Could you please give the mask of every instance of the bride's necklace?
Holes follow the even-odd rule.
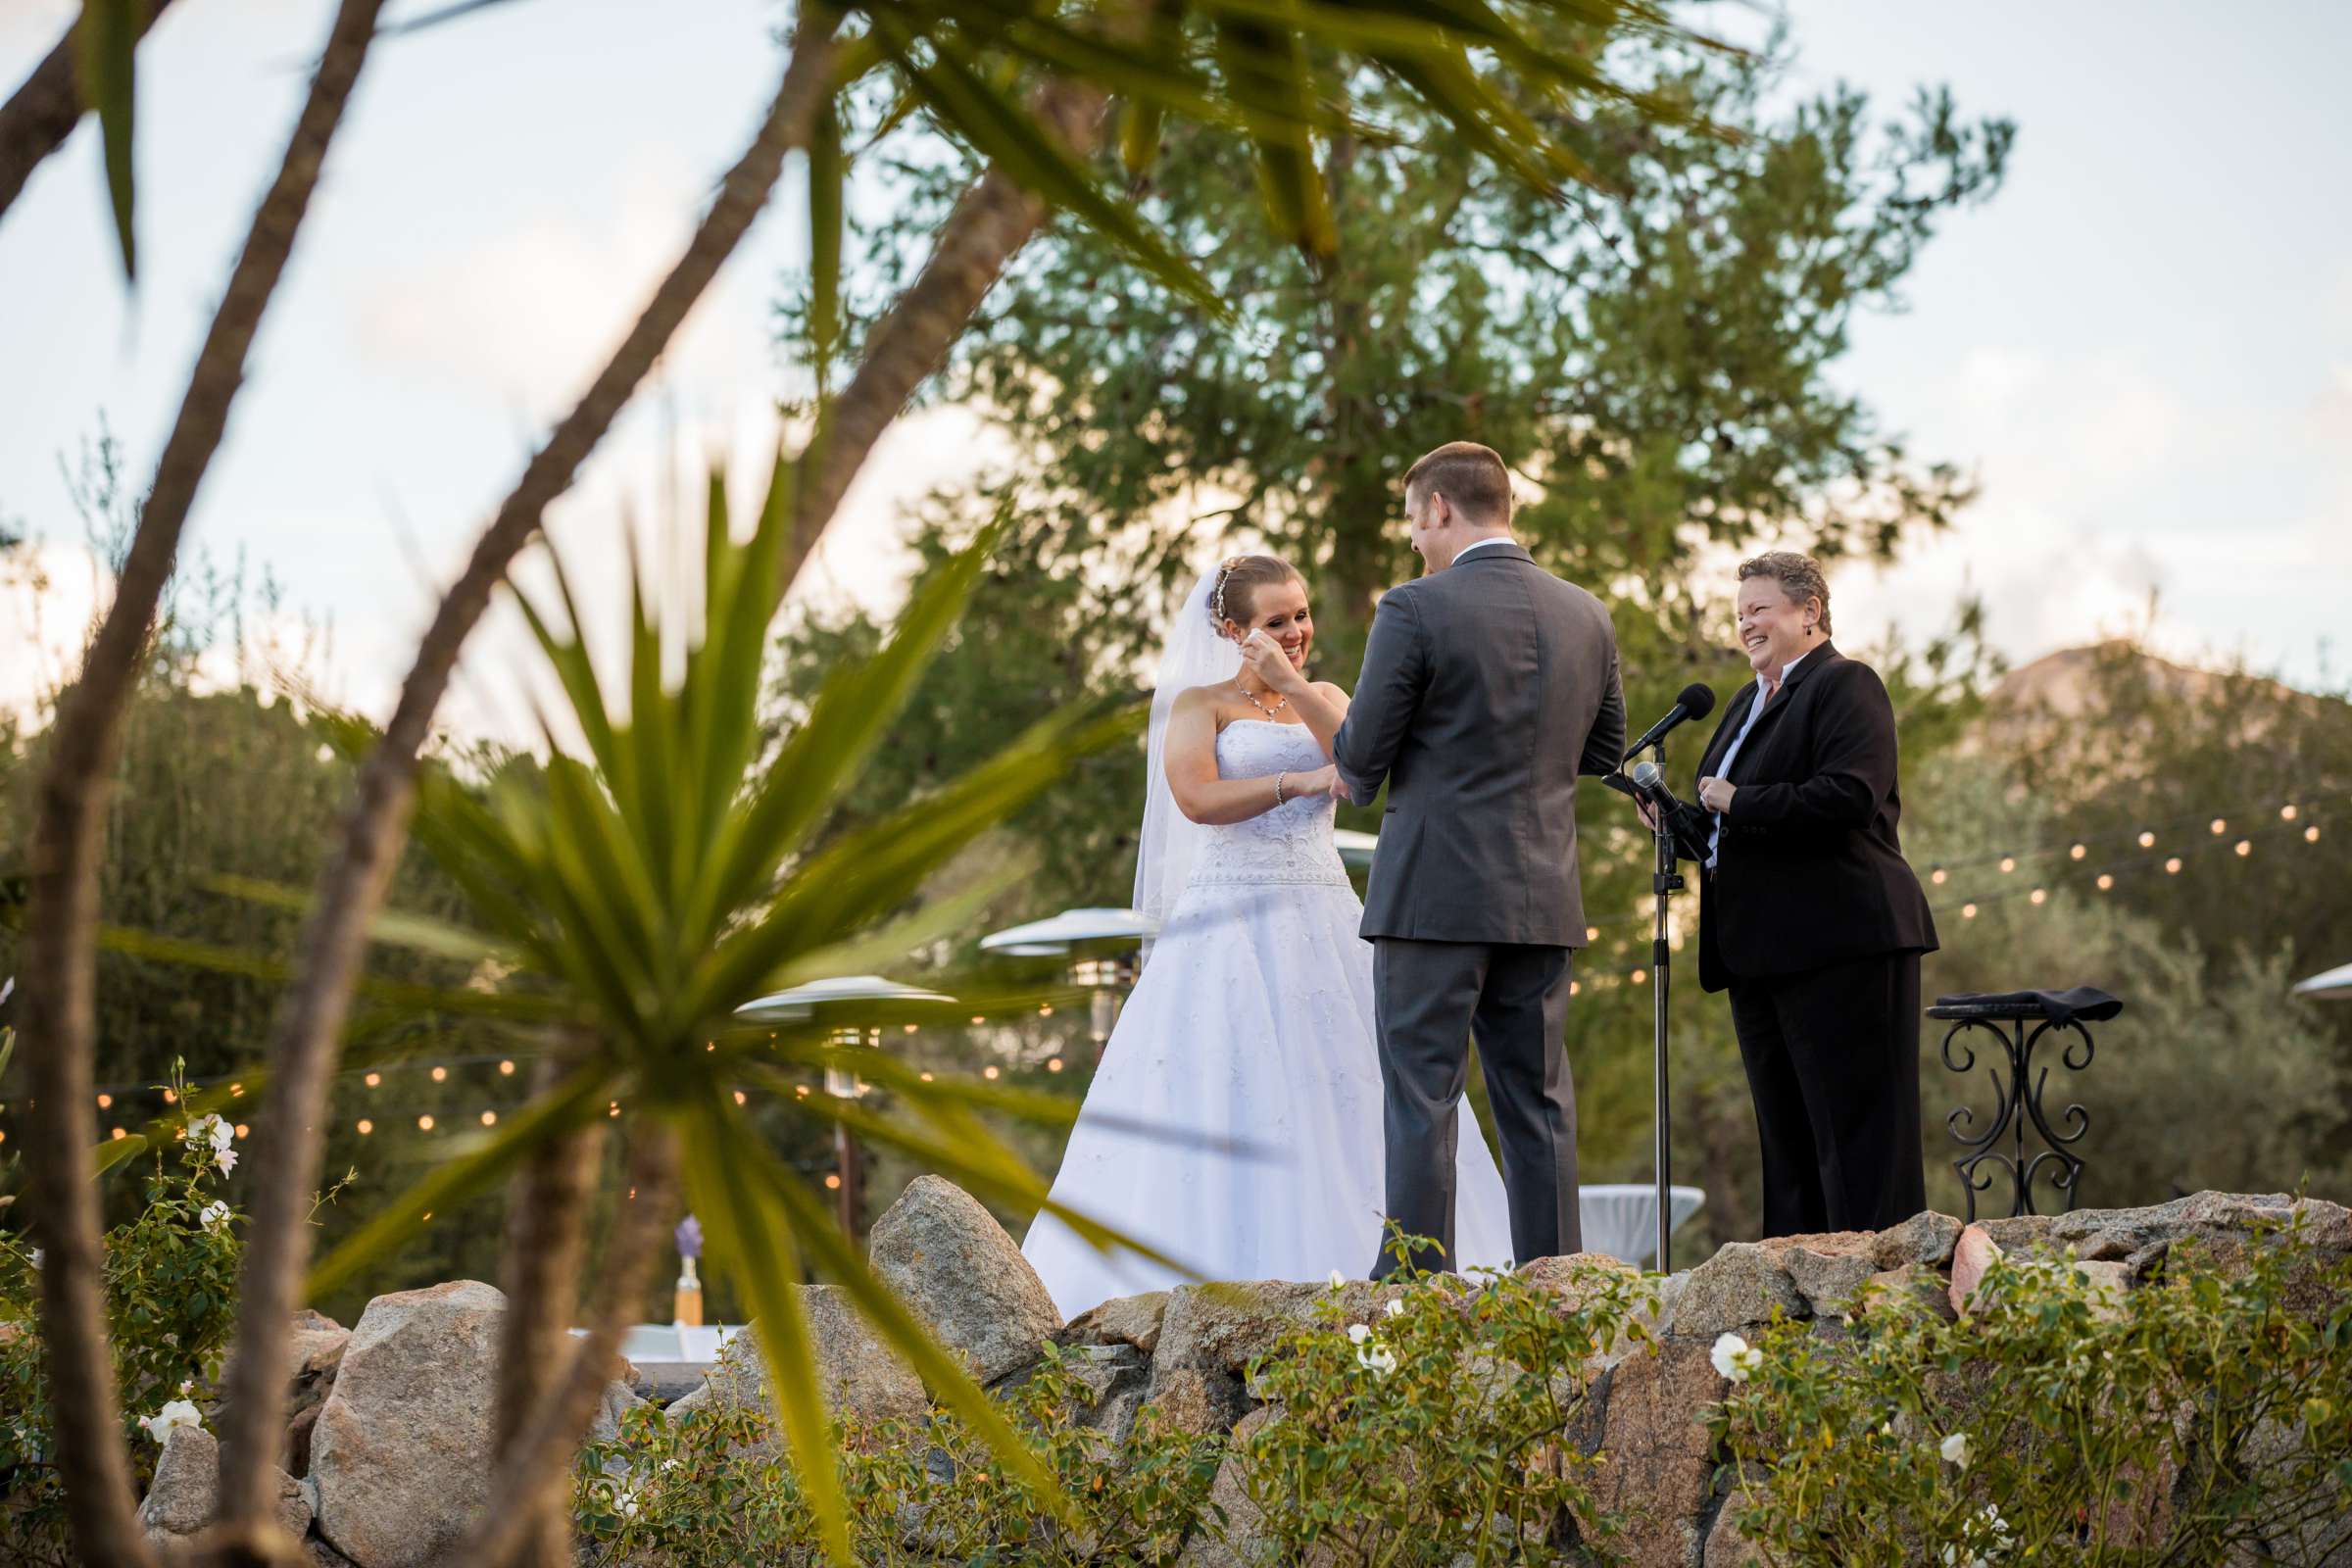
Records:
[[[1257,696],[1246,688],[1238,688],[1246,701],[1269,719],[1289,706],[1286,696],[1278,696],[1271,707],[1259,701]]]

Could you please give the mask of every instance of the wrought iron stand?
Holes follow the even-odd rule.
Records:
[[[1995,1165],[2007,1171],[2013,1186],[2012,1215],[2035,1213],[2033,1187],[2046,1162],[2050,1167],[2050,1185],[2064,1194],[2066,1210],[2075,1207],[2083,1161],[2073,1150],[2088,1129],[2089,1115],[2081,1104],[2069,1104],[2057,1119],[2067,1130],[2055,1128],[2042,1106],[2049,1069],[2046,1059],[2037,1067],[2033,1057],[2045,1037],[2055,1032],[2067,1037],[2058,1059],[2069,1070],[2078,1072],[2089,1066],[2095,1049],[2088,1028],[2077,1018],[2051,1020],[2032,1003],[1953,1001],[1929,1007],[1927,1016],[1953,1022],[1940,1047],[1945,1068],[1963,1076],[1975,1070],[1977,1055],[1969,1031],[1984,1030],[2000,1042],[2006,1063],[1987,1064],[1995,1099],[1990,1124],[1981,1135],[1971,1131],[1976,1111],[1964,1104],[1947,1115],[1947,1128],[1966,1152],[1952,1163],[1967,1189],[1968,1220],[1977,1219],[1977,1196],[1992,1188]],[[2045,1147],[2027,1156],[2028,1131],[2037,1133]]]

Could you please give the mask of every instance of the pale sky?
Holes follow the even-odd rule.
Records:
[[[1967,8],[1794,0],[1802,89],[1850,78],[1890,109],[1919,81],[1949,80],[1966,110],[2013,115],[2021,129],[2008,187],[1984,209],[1951,217],[1907,285],[1908,313],[1865,318],[1839,370],[1920,453],[1973,468],[1984,492],[1957,529],[1881,578],[1850,570],[1837,581],[1842,628],[1936,630],[1964,583],[1988,594],[1994,642],[2016,661],[2140,623],[2154,591],[2156,642],[2181,655],[2234,655],[2311,682],[2352,583],[2352,110],[2333,73],[2352,53],[2352,8],[2315,0],[2251,7],[1994,3]],[[269,564],[296,609],[332,621],[334,688],[365,708],[387,702],[432,601],[539,436],[618,338],[764,105],[778,61],[769,0],[520,0],[420,36],[384,40],[368,68],[197,510],[192,538],[220,560]],[[24,590],[0,590],[0,703],[56,674],[58,634],[86,605],[89,571],[59,467],[106,415],[143,483],[168,426],[215,293],[276,158],[331,7],[322,0],[179,0],[140,51],[141,285],[128,295],[114,255],[91,125],[41,170],[0,224],[0,515],[42,536],[53,584],[36,640]],[[659,514],[664,473],[723,451],[748,471],[765,461],[776,373],[767,316],[777,277],[804,247],[799,184],[792,175],[695,320],[666,368],[553,518],[555,535],[591,575],[612,573],[622,508]],[[972,462],[974,424],[951,410],[906,423],[876,458],[825,547],[820,589],[887,603],[901,574],[894,505]],[[457,726],[514,732],[511,628],[490,627],[446,716]],[[71,17],[66,0],[21,0],[0,10],[0,86],[11,91]]]

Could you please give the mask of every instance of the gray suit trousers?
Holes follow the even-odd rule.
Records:
[[[1561,1044],[1570,989],[1571,950],[1562,946],[1445,942],[1384,937],[1375,940],[1375,996],[1386,1096],[1386,1190],[1389,1216],[1409,1236],[1428,1238],[1443,1250],[1418,1249],[1414,1260],[1421,1268],[1453,1268],[1456,1155],[1460,1100],[1466,1086],[1468,1043],[1474,1033],[1497,1130],[1516,1263],[1581,1250],[1574,1091]],[[1385,1247],[1372,1277],[1383,1278],[1398,1265]]]

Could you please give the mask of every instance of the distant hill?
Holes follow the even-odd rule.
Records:
[[[2076,721],[2096,710],[2104,710],[2111,683],[2122,670],[2158,701],[2199,706],[2224,700],[2234,691],[2242,701],[2249,686],[2266,698],[2292,698],[2300,695],[2279,683],[2259,677],[2195,668],[2165,660],[2123,638],[2056,652],[2010,671],[1992,688],[1984,712],[1961,740],[1958,750],[1968,755],[2009,751],[2037,742],[2053,726]]]

